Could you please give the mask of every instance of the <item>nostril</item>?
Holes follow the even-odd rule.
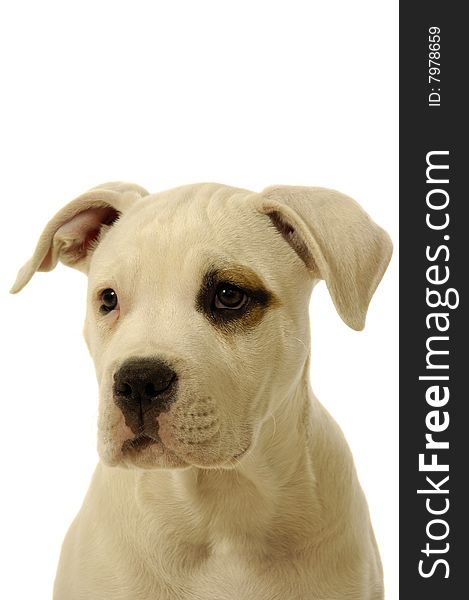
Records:
[[[177,377],[175,375],[173,376],[163,377],[160,379],[146,382],[143,387],[143,394],[145,398],[150,399],[156,398],[156,397],[169,389]]]
[[[147,398],[152,398],[156,396],[158,392],[157,391],[153,383],[151,382],[150,382],[145,384],[144,389],[144,393]]]
[[[131,397],[133,392],[131,385],[127,383],[123,383],[117,387],[116,390],[119,395],[126,397]]]

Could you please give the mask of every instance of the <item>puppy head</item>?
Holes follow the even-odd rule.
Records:
[[[110,465],[175,468],[191,466],[231,468],[255,443],[262,424],[277,406],[288,398],[302,376],[309,353],[308,297],[316,280],[324,278],[339,313],[346,323],[357,330],[363,327],[368,304],[389,260],[392,246],[388,237],[353,200],[334,191],[319,188],[273,187],[259,194],[216,184],[199,184],[152,195],[136,185],[114,183],[97,187],[68,204],[47,224],[31,260],[21,269],[12,291],[17,293],[37,271],[51,271],[59,260],[88,274],[88,295],[85,337],[96,367],[100,391],[98,450],[103,461]]]

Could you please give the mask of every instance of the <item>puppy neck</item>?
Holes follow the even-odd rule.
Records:
[[[203,469],[195,467],[185,470],[172,472],[173,493],[183,504],[197,522],[199,531],[206,531],[211,544],[227,544],[234,547],[242,546],[243,552],[250,549],[255,553],[271,552],[273,547],[282,552],[291,552],[292,543],[297,548],[304,543],[320,518],[320,506],[316,491],[316,479],[311,458],[311,412],[315,409],[308,390],[307,378],[303,377],[300,384],[264,422],[254,448],[240,460],[239,465],[231,469]],[[304,527],[298,528],[299,520],[303,523]]]

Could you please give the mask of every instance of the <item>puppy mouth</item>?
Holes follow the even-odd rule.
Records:
[[[227,459],[209,464],[204,460],[200,464],[200,452],[194,456],[192,452],[181,454],[170,449],[166,446],[158,434],[150,434],[142,432],[133,437],[124,441],[121,448],[122,455],[133,464],[136,461],[145,460],[147,453],[152,446],[160,447],[157,451],[163,453],[160,458],[168,452],[172,461],[176,460],[177,464],[172,464],[172,466],[189,466],[190,464],[205,468],[226,468],[231,469],[240,466],[240,461],[250,450],[251,444],[249,444]],[[179,464],[182,460],[183,464]]]
[[[145,449],[150,446],[161,441],[158,436],[151,436],[145,433],[140,433],[135,437],[131,439],[125,441],[122,446],[122,453],[126,454],[133,451],[138,452]]]

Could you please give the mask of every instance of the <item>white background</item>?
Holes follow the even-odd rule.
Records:
[[[134,181],[153,191],[196,181],[217,181],[258,191],[273,183],[330,186],[353,196],[397,240],[397,3],[388,0],[322,1],[96,1],[64,2],[3,2],[0,16],[2,209],[0,319],[2,357],[1,470],[1,596],[10,599],[49,599],[62,537],[80,505],[96,461],[95,440],[97,393],[92,364],[81,336],[86,282],[84,275],[60,266],[52,274],[38,274],[20,295],[7,295],[18,269],[30,255],[44,223],[64,204],[98,182],[117,179]],[[314,391],[342,426],[353,452],[361,481],[367,496],[384,565],[388,600],[397,599],[397,466],[398,456],[397,285],[396,254],[372,302],[364,333],[350,331],[336,314],[323,282],[316,288],[312,304],[313,351],[312,378]]]

